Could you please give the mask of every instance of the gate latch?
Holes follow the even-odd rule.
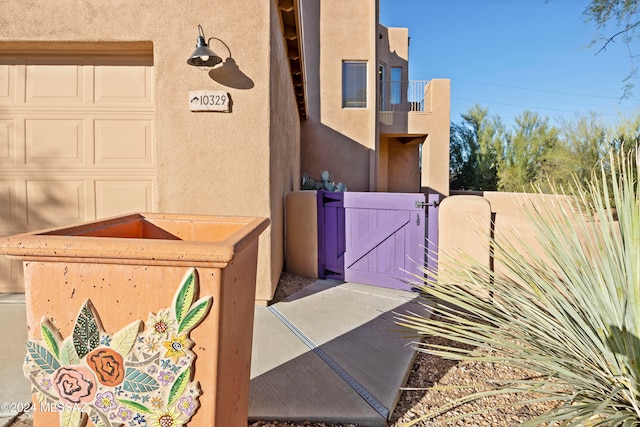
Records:
[[[415,203],[415,207],[419,209],[422,209],[426,207],[439,207],[437,206],[441,203],[437,201],[436,201],[429,203],[421,201],[416,201]]]

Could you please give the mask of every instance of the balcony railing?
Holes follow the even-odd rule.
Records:
[[[379,111],[384,112],[425,112],[425,91],[429,81],[390,81],[380,81],[379,106]]]

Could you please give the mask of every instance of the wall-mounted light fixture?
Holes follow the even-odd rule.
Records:
[[[205,36],[201,25],[198,25],[198,36],[195,50],[194,51],[187,60],[188,64],[193,66],[207,68],[213,67],[222,62],[222,58],[217,55],[208,45],[208,41],[205,41]]]

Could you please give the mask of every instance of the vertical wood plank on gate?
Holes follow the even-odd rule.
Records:
[[[349,193],[345,194],[344,202],[345,214],[345,232],[346,240],[344,260],[345,280],[386,287],[405,289],[412,288],[405,280],[411,278],[411,273],[418,273],[419,267],[423,262],[425,228],[426,224],[424,208],[416,206],[416,202],[424,202],[425,198],[423,194],[377,193]]]
[[[321,278],[344,279],[344,272],[345,232],[345,214],[343,206],[343,193],[338,193],[322,191],[318,191],[317,199],[318,211],[318,276]]]

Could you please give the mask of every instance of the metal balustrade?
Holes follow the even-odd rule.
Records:
[[[387,80],[379,82],[379,111],[384,112],[425,112],[425,92],[428,88],[429,81],[400,81]]]

